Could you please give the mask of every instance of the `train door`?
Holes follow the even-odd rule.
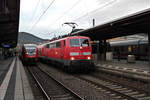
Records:
[[[67,41],[63,40],[62,43],[61,55],[61,59],[64,59],[65,52],[66,42]]]
[[[60,59],[61,57],[61,43],[62,45],[61,41],[57,41],[56,44],[56,50],[55,48],[56,52],[56,58]]]
[[[45,56],[45,47],[43,45],[42,50],[42,56]]]
[[[48,54],[49,48],[49,44],[47,44],[45,50],[45,56],[48,57],[49,55]]]
[[[90,56],[92,52],[91,53],[92,49],[90,44],[90,40],[86,38],[81,38],[80,40],[79,38],[80,44],[80,51],[79,49],[80,55],[80,59],[87,59],[87,56]],[[90,59],[91,59],[91,58],[90,57]]]

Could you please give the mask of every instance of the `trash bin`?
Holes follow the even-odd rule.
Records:
[[[135,56],[133,55],[128,55],[127,60],[128,63],[135,63]]]

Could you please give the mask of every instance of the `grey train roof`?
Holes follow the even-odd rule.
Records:
[[[24,44],[24,46],[38,46],[35,44]]]
[[[110,42],[110,46],[120,46],[133,45],[144,44],[148,44],[148,40],[146,38],[145,40],[141,39],[137,39],[135,40],[126,40],[120,41]]]

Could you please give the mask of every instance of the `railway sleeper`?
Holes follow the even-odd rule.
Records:
[[[119,89],[114,89],[118,91],[127,90],[127,88],[123,88]]]
[[[128,93],[129,93],[133,91],[134,90],[124,90],[119,92]]]
[[[68,97],[72,97],[69,93],[68,94],[60,95],[49,96],[52,98],[63,98]]]
[[[139,92],[129,92],[131,93],[126,93],[126,94],[131,96],[139,94]]]
[[[123,98],[121,96],[117,96],[113,98],[119,99]]]
[[[136,98],[143,97],[147,94],[136,94],[138,95],[134,95],[132,96]]]
[[[105,86],[117,87],[116,86],[118,85],[109,84],[105,84]]]
[[[150,100],[150,96],[146,97],[138,98],[138,100]]]
[[[122,87],[123,86],[120,86],[116,87],[112,87],[112,89],[121,89]]]

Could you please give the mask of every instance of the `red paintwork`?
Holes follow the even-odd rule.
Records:
[[[43,45],[40,45],[36,48],[38,48],[38,56],[45,56],[45,44],[41,44]]]
[[[80,36],[73,36],[64,38],[56,40],[55,40],[51,42],[44,44],[38,46],[38,51],[39,57],[41,56],[43,57],[56,58],[56,59],[69,60],[72,58],[70,57],[74,57],[76,61],[77,60],[87,60],[88,56],[89,57],[92,59],[92,50],[90,42],[91,44],[91,42],[89,38],[88,37]],[[88,39],[89,41],[89,46],[87,47],[82,47],[80,50],[80,47],[71,47],[69,41],[71,39],[78,39],[81,38]],[[52,43],[59,42],[57,41],[61,41],[61,48],[46,48],[46,45]],[[79,55],[78,56],[70,56],[70,52],[79,52]],[[91,54],[89,55],[83,55],[82,56],[83,52],[90,52]],[[66,41],[66,45],[67,46],[63,47],[63,43],[64,39]]]

